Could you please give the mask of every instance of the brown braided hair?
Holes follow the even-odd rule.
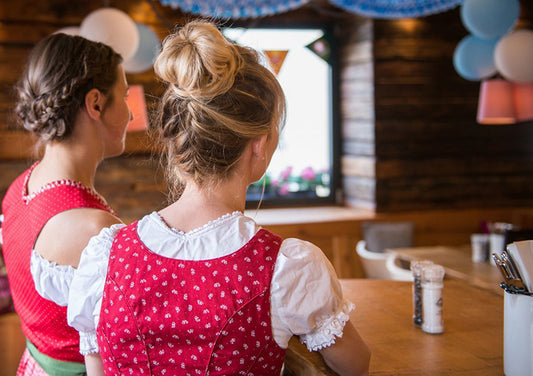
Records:
[[[84,104],[86,94],[95,87],[107,96],[117,77],[117,67],[122,61],[122,57],[110,47],[101,43],[90,41],[82,37],[57,33],[49,36],[37,43],[30,53],[24,72],[16,86],[18,100],[15,111],[25,129],[32,132],[45,141],[67,139],[72,132],[77,114]],[[113,101],[111,97],[105,105]]]

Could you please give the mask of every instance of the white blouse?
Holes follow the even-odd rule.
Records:
[[[321,250],[311,243],[297,239],[291,238],[283,241],[276,262],[271,285],[271,314],[273,337],[280,347],[287,348],[291,335],[297,335],[310,351],[316,351],[335,343],[335,336],[341,337],[343,329],[354,307],[353,303],[343,299],[342,290],[332,266]],[[52,263],[32,251],[31,270],[37,290],[42,296],[61,305],[68,305],[67,314],[68,323],[80,332],[80,351],[83,355],[98,352],[96,334],[111,245],[116,234],[125,225],[121,224],[105,228],[96,236],[92,238],[83,252],[77,269]],[[156,211],[139,220],[138,235],[145,245],[153,252],[164,257],[187,260],[202,260],[220,257],[233,253],[249,241],[260,228],[255,221],[239,212],[225,215],[199,228],[186,233],[168,227]]]

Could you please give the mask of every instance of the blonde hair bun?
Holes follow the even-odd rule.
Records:
[[[213,24],[200,21],[193,21],[184,26],[177,32],[167,37],[163,44],[162,50],[154,65],[155,72],[163,80],[172,85],[176,95],[183,99],[191,99],[203,101],[208,101],[217,96],[225,93],[233,86],[235,78],[242,65],[242,58],[236,50],[234,45],[228,42]]]
[[[257,51],[232,43],[225,38],[215,25],[202,21],[194,21],[187,24],[166,38],[161,51],[155,63],[155,71],[167,87],[160,101],[153,128],[156,138],[160,143],[167,160],[167,173],[170,189],[174,197],[178,197],[186,181],[193,181],[201,188],[212,187],[219,181],[228,177],[237,165],[250,140],[271,133],[275,127],[281,127],[285,118],[285,97],[276,77],[260,63]]]

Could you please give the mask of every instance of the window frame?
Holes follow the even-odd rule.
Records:
[[[329,124],[330,151],[329,156],[331,161],[330,182],[330,194],[325,197],[298,197],[297,194],[287,198],[266,198],[264,197],[260,200],[246,199],[246,209],[253,209],[259,206],[263,208],[276,208],[302,206],[316,206],[338,204],[342,203],[342,197],[340,155],[341,136],[340,127],[340,92],[338,47],[336,42],[333,24],[325,22],[298,22],[289,24],[280,22],[271,22],[263,20],[252,20],[248,22],[233,22],[229,24],[222,25],[220,29],[229,28],[270,29],[322,29],[330,45],[330,85],[329,89],[331,93],[328,104],[330,109]]]

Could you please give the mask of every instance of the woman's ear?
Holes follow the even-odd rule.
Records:
[[[90,118],[94,120],[100,120],[102,115],[105,102],[105,98],[103,94],[97,88],[92,89],[86,94],[85,99],[84,107],[86,110]]]
[[[266,146],[268,138],[268,135],[263,135],[253,139],[251,142],[252,151],[252,155],[257,158],[264,159],[266,155]]]

